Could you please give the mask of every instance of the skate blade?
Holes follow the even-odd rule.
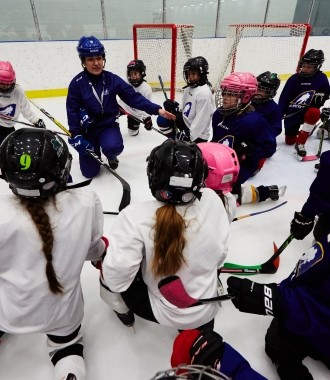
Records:
[[[279,189],[279,198],[283,197],[286,191],[287,187],[288,186],[281,186]]]

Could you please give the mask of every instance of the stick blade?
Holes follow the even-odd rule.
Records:
[[[198,302],[198,300],[190,296],[186,291],[182,283],[181,279],[177,276],[173,275],[174,276],[169,276],[159,281],[158,286],[160,292],[163,297],[169,302],[179,308],[187,308],[192,306]]]
[[[306,156],[301,159],[302,162],[305,162],[317,160],[320,158],[316,155],[308,155],[310,156]]]

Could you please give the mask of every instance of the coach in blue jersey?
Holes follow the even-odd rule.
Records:
[[[69,85],[66,105],[69,128],[71,135],[69,142],[79,153],[80,168],[83,175],[88,178],[94,177],[99,173],[100,164],[87,153],[87,149],[93,150],[99,156],[103,153],[107,158],[112,169],[117,169],[118,161],[117,157],[124,149],[123,140],[118,123],[119,111],[119,106],[116,99],[117,95],[128,105],[151,115],[160,115],[166,118],[175,119],[175,116],[161,108],[161,106],[151,102],[135,90],[120,77],[104,69],[105,61],[105,52],[103,44],[95,37],[81,37],[77,49],[84,70],[74,77]],[[82,122],[86,118],[90,119],[88,123]]]

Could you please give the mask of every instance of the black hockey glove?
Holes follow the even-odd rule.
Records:
[[[34,122],[34,126],[37,128],[42,128],[46,129],[46,126],[43,120],[41,119],[39,119],[35,124]]]
[[[143,120],[144,126],[147,131],[150,131],[151,130],[153,125],[152,120],[150,116],[146,117]]]
[[[225,345],[224,346],[223,338],[217,333],[211,330],[203,330],[200,334],[196,339],[190,349],[191,364],[207,366],[210,366],[215,369],[217,366],[218,362],[222,359]]]
[[[243,279],[231,276],[227,279],[228,292],[237,296],[231,299],[231,300],[236,308],[242,312],[243,312],[261,315],[269,315],[276,316],[279,312],[280,297],[279,292],[275,283],[265,284],[260,284],[247,279]]]
[[[246,160],[250,155],[253,149],[253,146],[249,143],[247,143],[243,141],[234,141],[233,148],[235,151],[240,162]]]
[[[314,226],[314,217],[308,217],[299,212],[295,212],[294,217],[295,218],[291,221],[290,228],[290,233],[293,234],[295,239],[300,240],[304,239],[312,230]]]
[[[328,121],[330,117],[330,108],[323,108],[320,115],[321,121],[324,123]]]
[[[179,112],[179,103],[174,100],[167,99],[163,104],[165,110],[173,114]]]

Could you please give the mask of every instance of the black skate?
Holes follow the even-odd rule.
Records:
[[[297,153],[298,157],[299,160],[300,158],[300,160],[304,157],[305,157],[307,153],[304,145],[302,144],[297,144],[299,143],[295,144],[295,149]]]
[[[117,169],[119,164],[119,160],[116,158],[117,159],[109,160],[108,161],[109,165],[112,170],[116,170]]]
[[[76,380],[77,379],[75,375],[71,373],[69,374],[68,374],[65,380]]]
[[[119,313],[115,311],[114,311],[120,320],[124,325],[128,327],[132,327],[134,325],[135,321],[135,317],[133,312],[131,311],[126,312],[128,313]]]

